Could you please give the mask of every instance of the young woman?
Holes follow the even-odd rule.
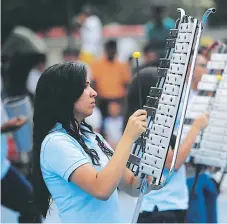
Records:
[[[133,142],[146,130],[146,111],[142,110],[138,110],[130,117],[122,137],[114,152],[109,146],[102,136],[93,132],[92,127],[87,124],[84,119],[92,114],[95,104],[95,98],[97,94],[90,86],[90,82],[87,76],[86,67],[82,64],[78,64],[70,62],[66,62],[54,65],[43,72],[37,84],[36,95],[34,107],[34,138],[33,161],[33,181],[37,204],[41,210],[43,217],[45,218],[50,205],[50,198],[54,200],[58,208],[60,217],[62,222],[96,222],[100,223],[105,222],[121,222],[118,199],[117,187],[130,195],[137,196],[140,182],[126,166]]]

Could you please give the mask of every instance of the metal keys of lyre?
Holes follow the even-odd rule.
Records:
[[[207,67],[209,67],[211,72],[218,71],[218,74],[222,75],[221,77],[214,74],[204,74],[201,79],[198,85],[198,88],[200,91],[212,93],[212,96],[196,96],[189,109],[187,113],[186,117],[194,119],[200,114],[205,111],[209,111],[209,124],[198,137],[195,143],[194,149],[191,154],[194,159],[194,164],[199,164],[219,167],[224,168],[226,167],[227,155],[227,147],[226,149],[227,141],[227,78],[227,54],[219,53],[214,53],[211,55],[211,59],[208,63]],[[186,133],[186,130],[182,137],[182,141]],[[188,128],[190,128],[190,125],[184,125]]]
[[[159,185],[165,161],[170,144],[170,140],[174,127],[179,104],[180,104],[182,93],[184,86],[189,60],[193,46],[195,33],[197,28],[197,20],[189,17],[179,24],[179,29],[170,30],[169,37],[166,42],[166,48],[172,48],[172,53],[168,59],[160,59],[160,66],[158,69],[158,76],[165,77],[165,81],[162,87],[157,89],[153,88],[150,92],[149,96],[147,97],[147,101],[145,107],[153,108],[155,110],[155,114],[151,111],[153,119],[150,127],[149,134],[146,139],[146,143],[145,152],[142,156],[139,168],[141,173],[155,177],[154,178],[154,184]]]
[[[158,89],[152,89],[150,92],[146,102],[145,109],[149,110],[150,115],[148,118],[148,130],[145,134],[145,148],[142,146],[143,152],[137,147],[137,158],[140,157],[139,170],[139,174],[142,178],[142,183],[140,187],[140,191],[132,222],[137,223],[138,218],[144,194],[146,193],[148,184],[148,175],[153,177],[151,186],[153,190],[157,190],[163,187],[168,182],[171,175],[173,173],[180,141],[180,133],[182,132],[183,120],[185,115],[192,77],[192,73],[195,66],[196,57],[198,50],[200,38],[204,24],[210,13],[215,12],[214,8],[207,10],[203,16],[201,24],[197,19],[185,15],[184,9],[179,8],[178,10],[181,14],[180,18],[176,21],[175,29],[170,29],[166,43],[167,53],[165,58],[160,60],[160,65],[157,70],[157,74],[160,78]],[[174,130],[176,119],[184,88],[185,90],[185,100],[181,112],[178,135],[177,135],[173,158],[169,172],[164,182],[161,181],[161,179],[164,168],[166,157],[169,149],[170,139]],[[192,53],[191,69],[189,72],[188,71],[188,65]],[[188,81],[186,84],[186,75],[188,73]]]

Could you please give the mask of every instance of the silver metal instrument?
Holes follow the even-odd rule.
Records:
[[[221,52],[212,54],[210,60],[207,65],[207,67],[209,70],[209,74],[204,74],[201,79],[198,85],[199,95],[194,97],[193,100],[192,105],[187,112],[185,121],[189,123],[187,120],[189,119],[193,120],[200,114],[203,112],[208,111],[210,117],[208,126],[200,133],[196,140],[195,144],[191,153],[191,157],[193,157],[193,163],[198,164],[223,168],[227,166],[227,107],[227,53],[225,53],[227,48],[224,44],[221,49]],[[185,132],[183,132],[185,136],[188,131],[186,130],[190,128],[190,124],[184,127]]]
[[[137,222],[143,197],[147,190],[148,186],[148,176],[152,177],[151,189],[158,190],[165,186],[174,171],[180,140],[182,130],[187,106],[192,78],[201,35],[206,20],[210,14],[216,12],[213,8],[207,10],[199,24],[198,19],[186,15],[183,9],[178,9],[180,16],[176,23],[175,29],[170,29],[166,44],[167,52],[166,57],[160,59],[160,65],[157,71],[158,75],[160,78],[157,87],[151,87],[149,94],[146,100],[146,104],[143,108],[147,110],[148,118],[148,127],[146,133],[141,136],[136,142],[129,159],[128,166],[135,174],[142,178],[139,197],[132,222],[135,223]],[[162,176],[168,151],[169,149],[171,137],[174,131],[181,102],[183,101],[183,105],[181,110],[177,136],[172,163],[167,177],[163,180]],[[190,73],[188,69],[190,63],[191,65]],[[182,99],[184,94],[184,101]]]

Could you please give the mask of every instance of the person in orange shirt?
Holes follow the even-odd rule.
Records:
[[[117,53],[117,44],[115,40],[108,40],[105,45],[105,52],[104,57],[92,63],[91,68],[93,86],[99,94],[99,107],[104,117],[108,116],[107,115],[107,110],[109,102],[113,101],[117,101],[122,103],[127,91],[127,87],[131,79],[130,69],[128,64],[124,64],[118,61],[116,57]]]

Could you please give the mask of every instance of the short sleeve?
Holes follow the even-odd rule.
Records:
[[[52,171],[67,181],[69,181],[69,178],[73,171],[80,167],[81,166],[89,162],[86,156],[82,151],[81,146],[74,140],[70,137],[64,134],[58,134],[53,136],[52,136],[47,140],[43,143],[42,148],[43,146],[43,155],[42,153],[43,159],[43,163],[50,167]]]

